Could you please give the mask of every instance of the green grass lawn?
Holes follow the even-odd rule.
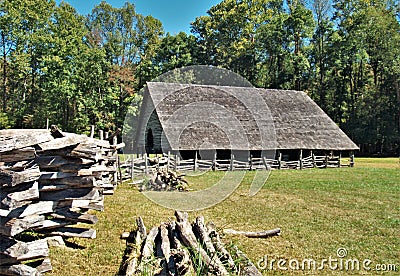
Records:
[[[192,220],[198,215],[203,215],[206,221],[212,220],[220,228],[232,228],[238,230],[256,231],[280,227],[282,231],[281,236],[264,239],[251,239],[234,236],[223,236],[225,243],[237,244],[255,263],[262,258],[273,259],[297,260],[301,263],[302,259],[315,259],[319,265],[322,259],[337,258],[337,250],[344,247],[347,251],[347,256],[343,259],[371,260],[370,271],[361,270],[360,273],[379,274],[375,269],[377,264],[397,264],[397,272],[386,272],[385,275],[398,275],[400,267],[400,163],[398,158],[376,159],[356,159],[356,168],[328,169],[290,170],[273,171],[263,188],[257,195],[251,197],[247,195],[254,172],[248,172],[238,189],[227,199],[214,207],[201,211],[189,213]],[[133,186],[126,183],[119,186],[114,195],[105,198],[105,212],[97,212],[100,221],[93,227],[98,230],[96,240],[73,239],[69,240],[83,249],[51,249],[50,257],[53,265],[52,275],[117,275],[125,248],[125,242],[119,239],[120,233],[135,229],[135,218],[141,216],[149,229],[173,217],[173,211],[159,206],[146,198]],[[210,172],[196,177],[187,177],[194,186],[221,178],[223,172]],[[358,271],[331,270],[326,264],[323,271],[307,271],[303,273],[322,275],[331,274],[358,274]],[[264,274],[285,274],[274,264],[274,271],[264,270]],[[290,269],[286,274],[294,273]]]

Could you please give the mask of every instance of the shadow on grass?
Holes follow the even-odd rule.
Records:
[[[64,242],[66,246],[67,247],[73,249],[86,249],[86,247],[78,244],[74,242],[70,241],[69,241],[65,238],[64,237]]]

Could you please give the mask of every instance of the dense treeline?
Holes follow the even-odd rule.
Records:
[[[105,2],[99,3],[88,16],[79,15],[67,2],[56,6],[55,0],[15,0],[0,2],[0,41],[1,67],[0,128],[36,128],[45,126],[46,118],[66,130],[86,133],[92,123],[99,128],[113,130],[122,126],[131,101],[140,101],[138,92],[146,82],[169,70],[189,65],[206,64],[226,68],[238,73],[258,87],[302,90],[307,92],[341,127],[361,148],[364,153],[398,153],[400,141],[400,5],[398,0],[315,0],[308,2],[297,0],[225,0],[210,9],[206,16],[197,17],[192,24],[192,36],[182,32],[176,35],[164,34],[161,22],[150,16],[144,16],[136,12],[133,4],[127,3],[122,8],[115,8]]]

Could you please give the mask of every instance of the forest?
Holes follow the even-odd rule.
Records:
[[[0,128],[45,128],[47,119],[67,132],[88,133],[92,124],[97,128],[112,131],[123,126],[127,112],[138,113],[129,106],[132,101],[140,101],[140,91],[146,82],[172,69],[193,65],[210,65],[228,69],[241,75],[257,87],[301,90],[307,93],[360,147],[360,155],[399,155],[400,139],[400,4],[397,0],[224,0],[209,9],[206,15],[193,19],[190,35],[183,32],[176,34],[165,33],[161,21],[151,16],[145,16],[136,12],[134,3],[127,2],[119,9],[103,1],[87,15],[80,15],[69,3],[61,2],[58,6],[54,0],[0,0],[0,90]]]

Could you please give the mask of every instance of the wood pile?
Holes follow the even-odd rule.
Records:
[[[215,225],[211,222],[205,224],[204,217],[200,216],[191,224],[188,219],[188,214],[178,211],[175,212],[176,221],[171,221],[163,223],[159,226],[153,227],[148,233],[141,217],[137,218],[137,230],[132,232],[126,232],[121,235],[122,238],[127,240],[127,248],[123,264],[120,270],[120,274],[125,275],[140,275],[144,274],[155,275],[238,275],[259,276],[261,274],[253,263],[237,247],[227,248],[222,241]],[[280,231],[274,230],[254,233],[263,233],[257,237],[267,237],[275,235],[279,235]],[[239,232],[233,234],[248,234],[253,232]]]
[[[62,132],[53,125],[51,130],[0,130],[0,275],[36,275],[51,269],[50,260],[44,259],[48,254],[48,245],[45,239],[28,242],[18,240],[24,233],[32,231],[41,236],[53,236],[91,238],[96,238],[96,231],[92,229],[69,227],[80,222],[92,224],[97,222],[97,217],[86,212],[90,209],[99,210],[104,210],[104,195],[113,193],[116,183],[117,164],[118,158],[117,149],[124,145],[111,145],[109,141],[90,138],[86,136]],[[41,259],[41,264],[35,268],[21,263],[23,261]]]
[[[177,172],[166,169],[158,169],[150,178],[148,181],[144,181],[142,187],[141,185],[140,191],[188,191],[189,187],[188,183],[184,178],[185,175]]]

